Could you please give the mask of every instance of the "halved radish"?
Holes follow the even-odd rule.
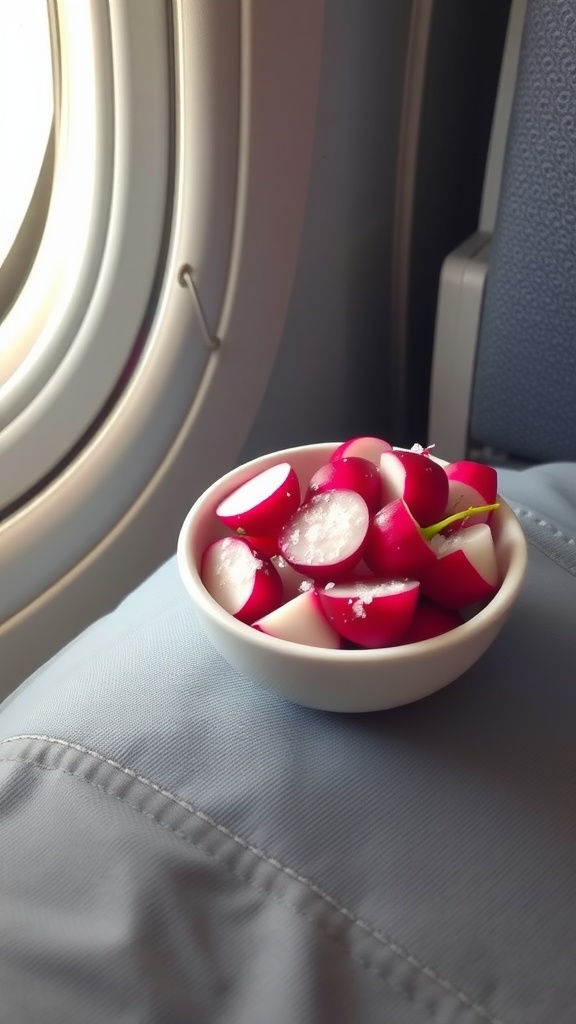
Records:
[[[343,442],[333,453],[329,460],[333,462],[343,458],[354,457],[358,457],[363,458],[373,463],[378,467],[381,455],[385,452],[392,450],[392,445],[384,439],[372,436],[358,436]]]
[[[245,534],[267,537],[274,534],[298,506],[300,502],[300,489],[297,475],[289,463],[283,462],[268,468],[247,481],[220,502],[216,510],[217,517],[230,528]]]
[[[421,590],[423,595],[434,603],[446,608],[458,609],[493,596],[498,586],[498,569],[492,535],[488,524],[479,524],[446,536],[438,535],[430,541],[437,554],[435,562],[421,576]]]
[[[497,488],[497,472],[493,467],[468,460],[464,460],[450,464],[444,469],[449,483],[449,490],[447,504],[445,512],[446,516],[480,505],[490,505],[496,502]],[[484,512],[471,515],[465,520],[452,524],[450,531],[467,526],[488,522],[492,512]]]
[[[374,463],[366,459],[352,456],[342,458],[324,465],[315,472],[310,480],[306,500],[310,499],[313,495],[332,490],[342,489],[355,491],[363,497],[371,513],[376,512],[380,506],[381,491],[380,474]]]
[[[404,637],[402,643],[409,644],[433,638],[451,630],[462,624],[464,620],[457,610],[443,608],[421,599],[417,605],[412,623]]]
[[[313,589],[295,597],[267,615],[253,623],[253,627],[276,638],[310,646],[333,649],[340,649],[341,639],[338,633],[331,627],[323,613],[317,595]]]
[[[341,636],[355,644],[368,648],[388,647],[401,643],[412,622],[418,598],[419,584],[413,580],[375,580],[343,583],[331,585],[316,590],[325,615],[332,626]]]
[[[408,577],[417,578],[424,569],[434,563],[436,556],[428,540],[423,537],[419,526],[404,500],[399,498],[390,502],[377,512],[369,526],[364,554],[364,560],[373,572],[384,577]]]
[[[420,526],[427,526],[441,519],[445,510],[448,497],[448,480],[443,467],[424,454],[413,451],[393,451],[382,454],[380,461],[380,473],[382,484],[382,505],[398,498],[403,498],[414,517]]]
[[[249,624],[278,607],[283,600],[283,589],[280,575],[270,561],[264,558],[243,538],[229,537],[217,540],[208,546],[203,555],[201,565],[201,579],[207,591],[222,608],[241,621]]]
[[[279,549],[282,556],[287,562],[304,575],[321,582],[325,582],[338,578],[353,568],[361,559],[369,522],[369,512],[365,501],[357,492],[348,490],[333,490],[314,496],[294,513],[281,530],[279,536]]]

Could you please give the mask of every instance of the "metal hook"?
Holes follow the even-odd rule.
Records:
[[[186,287],[189,291],[193,298],[202,331],[204,342],[209,351],[216,351],[221,347],[222,341],[217,335],[213,335],[210,331],[194,279],[192,267],[186,263],[180,269],[178,273],[178,282],[182,287]]]

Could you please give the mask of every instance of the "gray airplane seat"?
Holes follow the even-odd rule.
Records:
[[[28,680],[0,707],[0,1020],[17,1024],[102,1024],[570,1024],[576,1020],[576,655],[576,465],[557,461],[500,472],[500,486],[524,525],[530,548],[527,582],[509,620],[488,653],[460,680],[431,698],[390,712],[362,715],[326,714],[291,705],[237,676],[213,649],[197,624],[173,560]],[[574,356],[573,232],[574,76],[576,68],[576,2],[536,0],[529,7],[474,388],[473,439],[528,459],[574,459],[574,414],[568,397]]]
[[[488,460],[516,465],[576,459],[576,202],[576,5],[573,0],[545,1],[527,5],[518,72],[514,61],[516,39],[508,40],[493,134],[492,160],[488,168],[479,231],[447,258],[443,270],[438,307],[431,400],[430,436],[445,457],[458,458],[469,452],[479,453]],[[497,178],[499,132],[509,117],[495,224],[489,207],[497,203],[487,194]],[[519,37],[518,22],[523,16],[525,4],[516,0],[510,22]],[[506,105],[513,93],[511,112]]]
[[[576,4],[570,0],[531,4],[526,25],[524,59],[520,66],[502,184],[499,212],[493,238],[474,378],[470,426],[471,442],[486,444],[495,451],[535,462],[576,459],[576,122]]]

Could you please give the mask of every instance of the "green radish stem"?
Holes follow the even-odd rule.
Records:
[[[471,507],[466,510],[458,512],[437,523],[424,528],[420,528],[421,535],[428,541],[448,526],[455,522],[469,517],[470,515],[488,512],[499,509],[499,503],[494,504],[486,505],[475,507]]]

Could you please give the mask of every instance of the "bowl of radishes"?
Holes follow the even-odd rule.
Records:
[[[501,629],[522,587],[527,558],[525,538],[516,516],[497,493],[496,470],[471,461],[447,464],[416,444],[411,451],[394,448],[384,439],[361,437],[343,443],[315,444],[272,453],[237,467],[210,486],[193,505],[180,531],[177,557],[180,574],[201,627],[218,652],[244,677],[300,705],[337,712],[364,712],[385,709],[419,700],[456,680],[481,657]]]

